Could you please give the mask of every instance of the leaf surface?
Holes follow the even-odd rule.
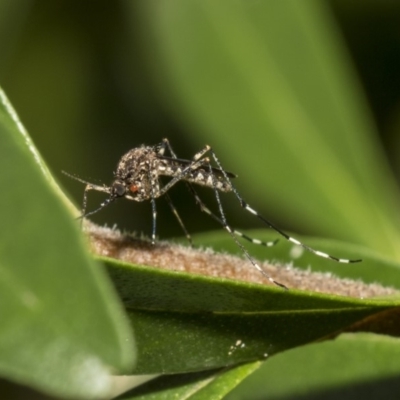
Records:
[[[0,198],[1,229],[0,234],[0,311],[2,322],[0,329],[0,374],[7,379],[64,397],[104,396],[112,388],[111,371],[127,371],[133,365],[134,349],[132,335],[114,291],[101,269],[91,258],[85,248],[85,244],[78,231],[78,226],[66,204],[70,204],[51,177],[38,152],[4,93],[0,91],[0,185],[3,189]]]

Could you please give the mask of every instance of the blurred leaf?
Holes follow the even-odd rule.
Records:
[[[117,399],[132,400],[144,400],[148,399],[157,400],[167,400],[173,398],[177,400],[181,399],[200,400],[216,400],[221,399],[241,381],[259,367],[261,363],[256,361],[255,363],[248,364],[236,367],[229,370],[216,371],[205,371],[197,373],[187,374],[179,374],[172,376],[166,376],[158,378],[148,383],[121,396]]]
[[[208,138],[226,168],[238,173],[242,178],[243,186],[253,193],[258,208],[266,202],[292,223],[301,222],[316,230],[366,245],[388,257],[400,258],[400,220],[398,211],[399,195],[376,138],[376,132],[348,58],[325,3],[314,1],[300,2],[293,0],[274,2],[153,0],[138,3],[144,35],[150,39],[147,47],[154,76],[166,105],[197,137]]]
[[[225,398],[230,400],[283,399],[353,399],[357,398],[374,399],[397,399],[400,393],[400,387],[398,377],[400,373],[400,365],[398,361],[400,354],[400,342],[398,338],[393,338],[381,335],[367,334],[343,334],[334,341],[312,344],[277,355],[269,360],[250,377],[243,382],[236,390]]]
[[[112,387],[110,371],[127,371],[133,364],[134,348],[131,333],[115,295],[102,271],[89,257],[71,214],[67,212],[60,199],[65,199],[52,179],[31,140],[3,92],[0,92],[0,184],[3,189],[0,198],[1,228],[0,253],[0,313],[2,320],[0,331],[0,373],[5,378],[65,398],[105,396]]]
[[[25,21],[32,4],[32,0],[27,0],[18,2],[11,0],[0,0],[0,54],[2,55],[0,67],[0,76],[5,72],[10,60],[14,54],[16,49],[16,42],[19,37]]]

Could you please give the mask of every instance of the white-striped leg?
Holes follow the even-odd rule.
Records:
[[[152,176],[152,174],[150,170],[148,170],[148,179],[150,183],[150,197],[152,212],[152,230],[151,241],[152,245],[154,245],[156,240],[156,222],[157,214],[155,198],[154,187],[154,179],[158,179],[157,178]]]
[[[330,259],[340,263],[354,263],[362,261],[361,259],[353,259],[355,260],[339,258],[320,251],[314,249],[308,246],[296,239],[290,236],[280,229],[275,225],[271,222],[265,218],[255,210],[249,206],[239,194],[237,190],[233,185],[231,181],[222,166],[216,155],[212,149],[209,149],[210,152],[214,160],[223,174],[225,178],[231,186],[234,194],[238,200],[242,208],[254,215],[265,224],[269,227],[274,230],[287,240],[293,243],[302,247],[308,251],[320,257]]]
[[[194,189],[193,185],[188,182],[185,182],[186,186],[194,197],[196,202],[199,206],[201,211],[207,214],[221,225],[223,226],[223,221],[214,214],[205,204],[201,199],[198,194],[196,190]],[[261,245],[267,247],[271,247],[275,245],[278,241],[278,239],[273,241],[265,242],[255,238],[253,238],[237,230],[231,230],[234,234],[252,243],[257,245]],[[164,150],[167,148],[173,158],[177,158],[176,154],[173,150],[167,138],[164,138],[160,146],[161,151],[159,153],[164,156]],[[181,224],[185,232],[186,233],[185,227]]]
[[[156,240],[156,218],[157,216],[156,205],[154,197],[151,198],[152,216],[152,232],[151,241],[152,245],[154,245]]]
[[[196,203],[199,205],[201,211],[207,214],[216,221],[222,226],[224,225],[223,221],[210,210],[201,199],[198,194],[190,183],[186,183],[190,191],[195,198]],[[242,232],[232,228],[232,233],[239,237],[240,237],[254,244],[259,245],[266,247],[271,247],[277,244],[279,239],[272,241],[264,242],[259,239],[253,238],[247,235]]]
[[[211,164],[208,164],[210,175],[212,177],[214,193],[217,201],[218,206],[220,213],[222,225],[228,232],[237,245],[243,252],[246,257],[256,269],[272,283],[283,288],[287,290],[288,288],[284,285],[276,281],[268,275],[254,259],[250,255],[242,244],[238,240],[230,226],[228,225],[225,214],[223,210],[222,204],[220,199],[219,192],[216,185],[215,177],[213,173]]]

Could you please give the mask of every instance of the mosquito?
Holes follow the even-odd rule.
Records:
[[[221,225],[230,235],[245,256],[256,269],[273,284],[286,289],[287,287],[270,277],[248,252],[244,246],[238,239],[238,236],[252,243],[268,247],[274,246],[278,240],[266,242],[251,237],[230,227],[220,198],[220,192],[230,192],[234,194],[241,207],[253,215],[288,241],[303,248],[317,256],[341,263],[358,263],[362,259],[346,259],[336,257],[312,248],[286,233],[255,210],[244,200],[231,181],[236,175],[224,169],[212,148],[207,145],[189,160],[178,158],[167,139],[163,139],[160,143],[154,146],[143,145],[132,149],[122,156],[114,173],[114,179],[110,186],[93,184],[63,171],[64,174],[86,185],[84,192],[81,219],[85,218],[100,211],[119,198],[123,198],[139,202],[150,200],[152,209],[152,233],[151,240],[154,245],[156,238],[156,222],[157,218],[156,199],[164,196],[190,244],[192,244],[192,239],[170,197],[168,192],[173,186],[182,181],[186,184],[201,211],[207,214]],[[219,212],[219,216],[212,212],[201,199],[193,185],[202,186],[213,189]],[[87,197],[90,189],[108,194],[108,196],[97,209],[87,212]],[[162,184],[161,180],[163,176],[172,178],[167,183]],[[217,167],[212,166],[210,158],[207,154],[211,156]]]

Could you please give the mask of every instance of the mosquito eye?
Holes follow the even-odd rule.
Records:
[[[132,193],[136,193],[139,189],[140,188],[136,185],[131,185],[129,188],[129,189]]]
[[[126,191],[125,186],[121,184],[115,184],[113,188],[114,192],[117,196],[124,196]]]

